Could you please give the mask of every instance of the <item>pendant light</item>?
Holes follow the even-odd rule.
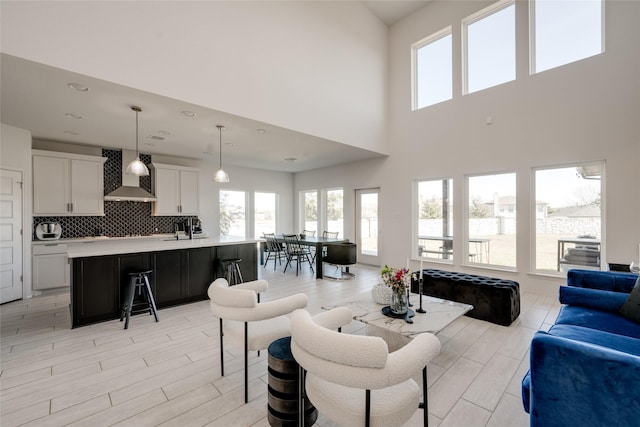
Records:
[[[146,165],[140,160],[138,148],[138,113],[142,111],[140,107],[132,106],[131,108],[136,114],[136,159],[131,162],[126,169],[126,173],[139,176],[149,176],[149,171]]]
[[[222,131],[225,127],[221,125],[216,126],[219,130],[220,137],[219,138],[219,147],[220,151],[219,158],[220,159],[219,168],[214,177],[214,182],[225,183],[229,182],[229,176],[222,168]]]

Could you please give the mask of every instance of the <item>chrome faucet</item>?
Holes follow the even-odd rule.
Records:
[[[193,220],[190,216],[188,219],[189,238],[190,240],[193,239]]]

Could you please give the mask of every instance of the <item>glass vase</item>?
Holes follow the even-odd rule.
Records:
[[[408,310],[407,294],[404,288],[397,288],[399,289],[394,289],[391,296],[391,300],[390,309],[393,314],[399,315],[406,314]]]

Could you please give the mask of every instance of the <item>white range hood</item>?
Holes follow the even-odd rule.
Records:
[[[125,173],[127,165],[136,158],[136,151],[122,150],[122,163],[121,167],[122,179],[122,185],[118,188],[104,197],[104,201],[125,201],[148,202],[153,202],[157,200],[155,196],[140,187],[139,182],[140,177],[138,176]]]

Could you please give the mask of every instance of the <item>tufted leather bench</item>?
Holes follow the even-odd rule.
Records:
[[[520,301],[519,284],[514,281],[469,274],[430,269],[423,269],[423,294],[449,300],[473,305],[474,309],[466,313],[467,316],[505,326],[509,326],[520,315]],[[418,280],[412,280],[412,292],[418,293]]]

